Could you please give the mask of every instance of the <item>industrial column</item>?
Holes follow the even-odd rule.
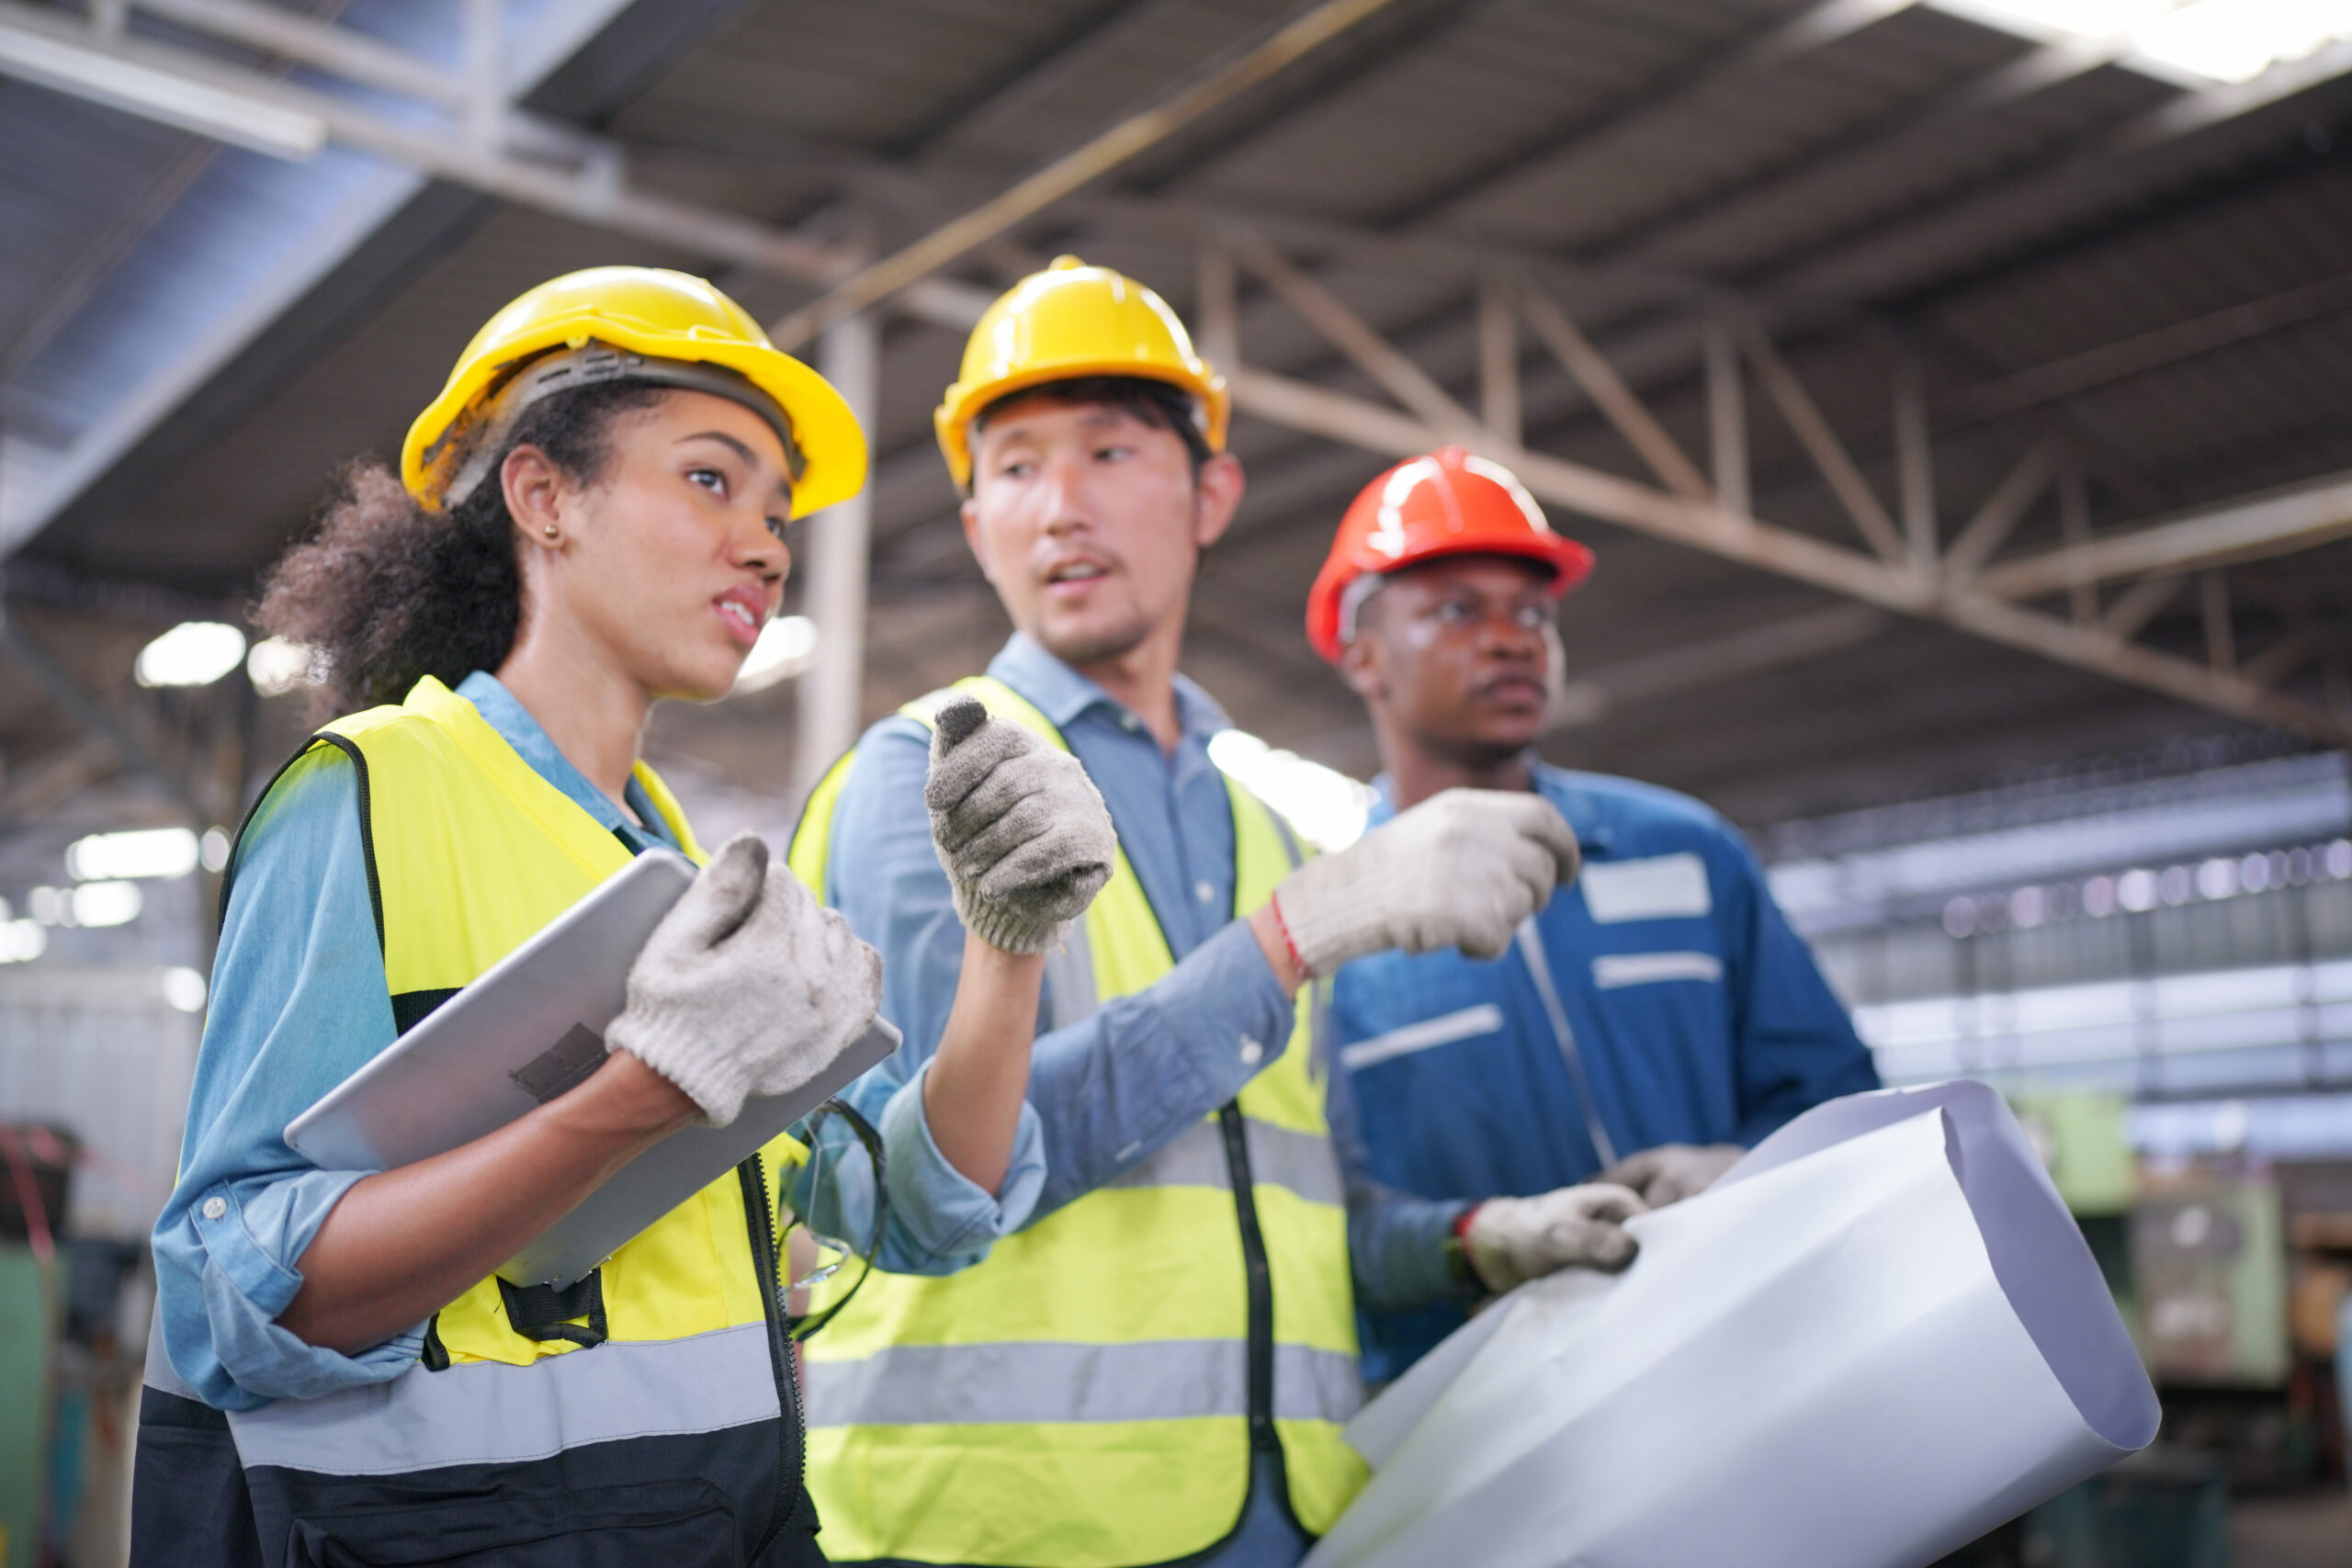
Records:
[[[797,694],[798,729],[793,764],[793,786],[803,792],[814,786],[827,766],[852,745],[859,732],[873,491],[871,478],[856,495],[812,517],[808,529],[806,612],[818,628],[813,664],[800,679]],[[872,441],[878,399],[878,316],[866,310],[829,326],[820,340],[819,368],[845,399]]]

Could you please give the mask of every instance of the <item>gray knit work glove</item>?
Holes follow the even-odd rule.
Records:
[[[1500,1295],[1521,1282],[1572,1266],[1613,1272],[1628,1265],[1638,1247],[1623,1226],[1623,1222],[1645,1210],[1642,1199],[1626,1188],[1593,1182],[1529,1197],[1492,1199],[1477,1205],[1463,1233],[1464,1250],[1480,1283]]]
[[[784,864],[771,865],[765,841],[747,831],[728,841],[656,928],[628,971],[626,1009],[605,1032],[608,1047],[630,1052],[692,1098],[712,1127],[733,1122],[746,1097],[779,1095],[805,1085],[866,1032],[879,1006],[882,968],[879,953],[856,937],[842,916],[820,905]]]
[[[1118,843],[1106,807],[1079,761],[1017,723],[990,717],[979,701],[967,697],[951,702],[937,713],[925,794],[937,852],[952,884],[956,911],[969,931],[1002,952],[1041,953],[1057,943],[1063,924],[1080,916],[1111,875]]]
[[[1574,831],[1553,806],[1533,793],[1446,789],[1399,815],[1344,850],[1320,857],[1290,874],[1274,891],[1275,911],[1307,973],[1326,976],[1354,958],[1391,948],[1417,953],[1453,947],[1475,958],[1492,958],[1507,951],[1518,924],[1547,903],[1556,887],[1573,882],[1580,864]]]
[[[1705,1190],[1747,1152],[1735,1143],[1703,1145],[1668,1144],[1643,1150],[1616,1162],[1595,1179],[1635,1190],[1651,1208],[1663,1207]]]

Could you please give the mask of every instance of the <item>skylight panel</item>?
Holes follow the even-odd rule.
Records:
[[[2130,42],[2120,62],[2148,73],[2194,85],[2250,81],[2276,64],[2300,60],[2338,40],[2352,39],[2352,0],[1930,0],[1940,9],[2043,42],[2123,35]]]

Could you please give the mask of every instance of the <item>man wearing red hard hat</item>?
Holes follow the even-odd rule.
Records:
[[[1366,486],[1346,513],[1307,602],[1308,638],[1367,703],[1384,765],[1374,824],[1448,787],[1538,793],[1577,830],[1584,871],[1519,927],[1511,952],[1485,962],[1454,952],[1371,954],[1340,970],[1334,987],[1335,1039],[1359,1134],[1342,1142],[1358,1176],[1401,1196],[1450,1201],[1389,1207],[1451,1226],[1463,1244],[1460,1286],[1362,1301],[1367,1379],[1391,1379],[1460,1322],[1475,1296],[1564,1266],[1621,1264],[1633,1249],[1592,1201],[1593,1181],[1633,1189],[1652,1207],[1702,1190],[1762,1136],[1820,1100],[1878,1086],[1871,1058],[1736,830],[1699,802],[1645,784],[1551,767],[1535,755],[1556,642],[1549,634],[1555,602],[1590,574],[1592,552],[1555,532],[1516,476],[1488,459],[1452,447],[1398,464]],[[1428,1248],[1394,1223],[1358,1240],[1409,1257]],[[1362,1278],[1399,1280],[1407,1270],[1372,1268]]]

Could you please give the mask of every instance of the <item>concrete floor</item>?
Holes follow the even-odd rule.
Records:
[[[2329,1495],[2280,1497],[2243,1497],[2233,1499],[2231,1513],[2232,1568],[2352,1568],[2352,1493]]]

